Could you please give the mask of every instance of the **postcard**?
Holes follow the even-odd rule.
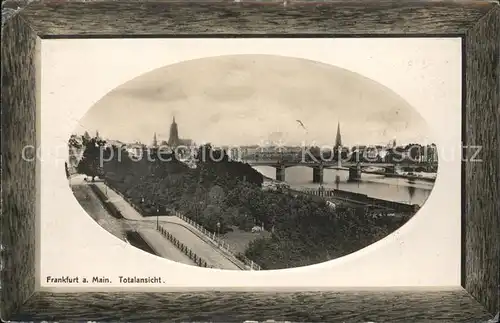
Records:
[[[45,290],[130,288],[175,290],[204,289],[323,289],[357,287],[455,286],[460,284],[461,144],[461,42],[459,38],[272,38],[222,39],[173,38],[169,39],[50,39],[42,41],[41,138],[41,247],[40,287]]]

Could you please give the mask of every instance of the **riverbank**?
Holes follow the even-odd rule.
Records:
[[[324,188],[324,192],[321,192],[321,186],[317,184],[317,188],[306,188],[298,186],[294,187],[285,182],[278,181],[269,177],[264,176],[264,183],[267,183],[267,187],[279,187],[285,185],[289,187],[285,188],[292,194],[297,195],[297,194],[313,196],[318,198],[318,200],[327,200],[332,202],[336,205],[350,208],[355,207],[369,207],[372,209],[377,209],[391,213],[403,214],[410,213],[415,213],[418,209],[416,205],[412,205],[405,203],[399,203],[394,201],[379,199],[360,193],[336,189],[330,187]]]
[[[363,173],[360,182],[348,182],[348,172],[330,169],[325,169],[324,174],[324,181],[322,185],[325,189],[332,190],[336,189],[366,195],[371,198],[385,200],[398,203],[423,205],[431,193],[435,182],[423,180],[419,178],[411,180],[401,177],[386,177],[385,174],[367,173]],[[286,182],[293,190],[318,189],[321,185],[312,182],[312,169],[299,166],[290,168],[286,170]],[[278,183],[274,178],[275,169],[265,166],[256,166],[255,169],[261,173],[269,184]]]

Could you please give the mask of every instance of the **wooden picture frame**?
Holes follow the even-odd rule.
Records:
[[[405,322],[441,320],[458,322],[487,320],[499,312],[500,262],[500,58],[500,5],[487,1],[361,1],[301,2],[292,0],[285,2],[141,2],[55,2],[32,3],[8,20],[2,28],[2,106],[1,110],[2,158],[2,210],[1,235],[3,266],[1,315],[4,320],[31,321],[91,320],[96,321],[209,321],[232,322],[269,319],[295,321],[322,322],[346,321]],[[37,163],[22,161],[21,148],[26,144],[37,145],[37,110],[40,64],[38,52],[40,39],[59,38],[178,37],[220,37],[225,35],[243,37],[292,37],[297,34],[303,37],[461,37],[463,46],[463,145],[482,145],[482,163],[462,163],[462,284],[451,290],[430,290],[282,293],[207,292],[199,293],[53,293],[37,292],[36,283],[38,255],[36,251],[39,174]],[[273,301],[275,305],[270,308],[262,304]]]

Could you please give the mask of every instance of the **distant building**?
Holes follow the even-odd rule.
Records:
[[[424,155],[425,161],[429,163],[433,163],[438,161],[437,148],[437,147],[433,142],[431,145],[427,145],[424,149]]]
[[[128,145],[126,148],[127,153],[131,156],[135,158],[140,158],[142,157],[144,152],[144,148],[142,146],[138,145]]]
[[[342,141],[340,129],[340,121],[338,124],[336,137],[335,142],[334,148],[337,149],[342,147]]]
[[[195,144],[193,140],[189,139],[179,139],[179,141],[180,145],[189,147]]]
[[[154,134],[153,140],[152,147],[156,148],[158,145],[156,131]]]
[[[175,120],[175,116],[174,115],[172,123],[170,127],[170,133],[168,141],[168,145],[172,147],[176,147],[180,145],[180,141],[178,131],[178,126]]]
[[[256,145],[252,145],[248,146],[240,146],[239,149],[240,149],[242,158],[250,157],[251,158],[255,156],[256,154],[260,152],[260,146]]]
[[[375,147],[369,147],[364,150],[364,157],[371,160],[375,159],[379,157],[379,150]]]

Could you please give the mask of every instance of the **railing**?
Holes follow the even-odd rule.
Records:
[[[195,228],[203,234],[210,240],[211,240],[213,244],[217,245],[220,250],[229,254],[239,260],[242,261],[249,270],[261,270],[261,268],[258,264],[244,256],[240,252],[239,256],[236,256],[234,251],[228,243],[218,236],[215,232],[211,232],[207,230],[202,226],[177,211],[172,211],[174,215],[186,222]]]
[[[323,197],[334,197],[338,195],[334,190],[330,190],[312,189],[302,189],[301,191],[306,194],[311,195]]]
[[[203,259],[197,255],[190,249],[186,246],[160,225],[157,229],[160,233],[176,247],[182,252],[198,266],[200,267],[209,268],[214,268],[211,266],[209,266],[207,262]]]
[[[404,212],[413,213],[418,210],[418,205],[414,205],[392,201],[374,198],[367,195],[363,194],[340,190],[333,190],[311,189],[301,189],[301,192],[306,194],[311,195],[322,197],[334,197],[345,200],[349,201],[350,200],[354,202],[361,203],[372,206],[385,208],[400,212]]]
[[[184,221],[189,224],[200,232],[215,245],[222,251],[239,260],[250,270],[261,270],[261,266],[249,259],[240,253],[237,257],[236,255],[236,251],[232,249],[230,245],[213,232],[208,231],[202,226],[177,211],[170,209],[169,211],[176,216]],[[116,193],[126,200],[140,215],[143,211],[132,202],[129,198],[125,196],[111,185],[108,181],[103,182]]]

